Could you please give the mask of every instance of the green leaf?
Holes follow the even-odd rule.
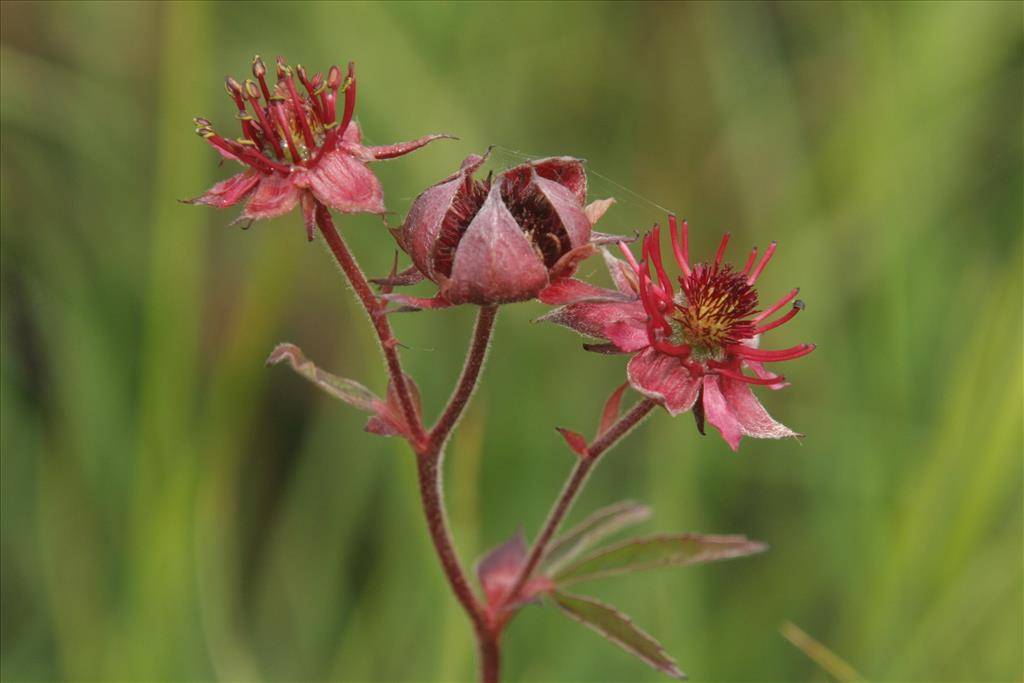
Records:
[[[604,538],[629,525],[648,520],[653,512],[649,506],[629,501],[623,501],[597,510],[576,526],[553,541],[547,551],[545,559],[546,573],[551,574],[557,572],[559,568],[570,562],[585,550]]]
[[[745,556],[762,552],[767,549],[767,545],[736,535],[724,536],[693,534],[661,535],[631,540],[617,545],[598,550],[557,572],[552,579],[560,586],[625,573],[633,572],[665,566],[683,566]]]
[[[333,375],[320,369],[311,361],[306,358],[300,348],[290,343],[283,343],[274,348],[267,360],[267,365],[274,365],[286,360],[294,370],[331,395],[357,408],[376,413],[382,409],[385,403],[370,390],[359,383],[349,379]]]
[[[634,624],[630,618],[613,607],[592,598],[560,592],[552,592],[551,597],[560,609],[571,618],[589,627],[605,638],[659,671],[678,679],[684,679],[685,675],[657,641]]]

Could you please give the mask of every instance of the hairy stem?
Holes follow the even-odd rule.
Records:
[[[497,306],[480,307],[473,335],[472,343],[466,358],[460,379],[441,416],[430,433],[430,447],[436,449],[441,449],[468,403],[476,386],[488,349],[490,339],[497,313]]]
[[[646,417],[657,404],[653,400],[645,398],[637,403],[589,445],[586,456],[580,457],[549,514],[512,588],[507,594],[504,605],[515,604],[519,598],[520,593],[543,557],[551,541],[582,488],[589,474],[596,465],[600,457],[614,446]]]
[[[317,225],[335,259],[367,313],[376,332],[385,358],[390,379],[399,398],[404,417],[412,430],[415,448],[424,443],[426,438],[421,418],[415,405],[410,388],[402,371],[399,357],[396,348],[398,343],[392,334],[389,322],[378,299],[374,294],[365,276],[350,250],[335,227],[328,209],[318,202],[315,211]]]
[[[441,467],[442,459],[439,454],[418,458],[418,476],[420,493],[429,532],[444,572],[455,595],[473,623],[478,639],[482,642],[489,631],[488,625],[484,616],[484,611],[469,584],[453,545],[447,521],[447,517],[443,501]]]
[[[480,664],[480,680],[484,683],[497,683],[500,679],[500,647],[499,636],[496,634],[491,634],[478,640],[478,645]]]
[[[470,347],[459,381],[437,423],[428,435],[425,430],[396,351],[397,342],[378,298],[374,295],[364,274],[336,228],[327,208],[317,203],[316,210],[316,223],[337,262],[369,316],[378,337],[391,381],[400,400],[404,416],[412,429],[411,445],[416,453],[420,496],[430,536],[444,573],[453,592],[472,622],[480,655],[480,677],[486,683],[497,683],[500,676],[500,632],[490,624],[486,611],[472,590],[455,550],[447,519],[442,485],[443,447],[469,402],[484,364],[497,312],[497,306],[480,307]]]

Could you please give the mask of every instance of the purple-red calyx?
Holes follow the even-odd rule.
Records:
[[[389,293],[389,299],[412,308],[438,308],[465,303],[490,305],[529,300],[573,273],[579,261],[597,252],[595,245],[620,238],[593,233],[592,226],[613,202],[609,198],[586,205],[587,177],[581,160],[568,157],[555,157],[528,162],[480,180],[472,177],[487,157],[472,155],[464,160],[459,171],[418,195],[396,237],[413,262],[413,268],[400,277],[377,281],[383,285],[409,284],[427,278],[439,285],[439,294],[430,300]]]
[[[237,222],[250,223],[255,220],[281,216],[301,204],[309,240],[313,235],[317,203],[344,213],[385,213],[382,186],[367,164],[404,155],[446,135],[430,135],[408,142],[382,146],[363,146],[360,126],[353,120],[356,91],[354,65],[350,62],[345,75],[338,66],[330,66],[326,78],[319,72],[310,76],[300,64],[293,70],[280,56],[276,62],[276,83],[269,84],[266,64],[256,55],[253,64],[253,78],[242,83],[228,76],[225,89],[237,108],[242,135],[234,140],[216,133],[207,119],[195,118],[196,132],[224,157],[248,167],[245,171],[217,184],[201,196],[187,202],[225,208],[249,198]]]
[[[606,342],[588,347],[598,351],[634,353],[627,370],[630,385],[640,393],[658,401],[673,416],[691,409],[702,434],[705,420],[717,428],[735,451],[742,437],[779,438],[800,435],[774,420],[750,390],[752,385],[765,385],[774,390],[786,386],[785,378],[766,369],[764,364],[796,359],[813,351],[815,346],[803,343],[780,351],[759,349],[760,335],[791,320],[804,307],[796,288],[767,308],[759,310],[756,283],[775,251],[774,241],[759,258],[755,248],[741,271],[722,261],[729,235],[724,235],[713,262],[691,264],[688,251],[688,226],[669,216],[672,255],[679,270],[675,285],[664,266],[658,225],[644,238],[640,262],[625,246],[620,245],[625,261],[604,253],[617,290],[605,290],[574,280],[546,303],[562,305],[541,318]],[[769,321],[789,304],[789,310]]]

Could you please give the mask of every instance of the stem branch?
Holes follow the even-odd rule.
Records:
[[[429,436],[430,448],[441,449],[468,403],[476,386],[488,349],[490,339],[497,313],[497,306],[483,306],[479,310],[471,346],[467,355],[459,381],[442,414],[431,431]]]
[[[511,590],[506,594],[505,605],[515,604],[519,599],[519,595],[544,555],[553,537],[578,495],[590,472],[596,465],[600,457],[614,446],[646,417],[658,403],[646,397],[637,403],[588,446],[587,455],[580,457],[549,514]]]
[[[315,210],[317,226],[360,302],[366,311],[377,334],[385,358],[390,379],[399,398],[403,414],[412,431],[415,449],[426,440],[426,435],[409,386],[404,375],[396,348],[397,342],[391,331],[390,324],[358,263],[335,227],[328,209],[318,202]]]

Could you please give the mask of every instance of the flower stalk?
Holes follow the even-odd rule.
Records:
[[[628,411],[592,442],[586,449],[586,454],[579,458],[549,514],[522,568],[505,600],[505,605],[514,605],[519,601],[521,592],[542,559],[552,539],[577,498],[590,474],[602,456],[612,448],[644,420],[657,405],[654,400],[645,398],[639,401]]]

